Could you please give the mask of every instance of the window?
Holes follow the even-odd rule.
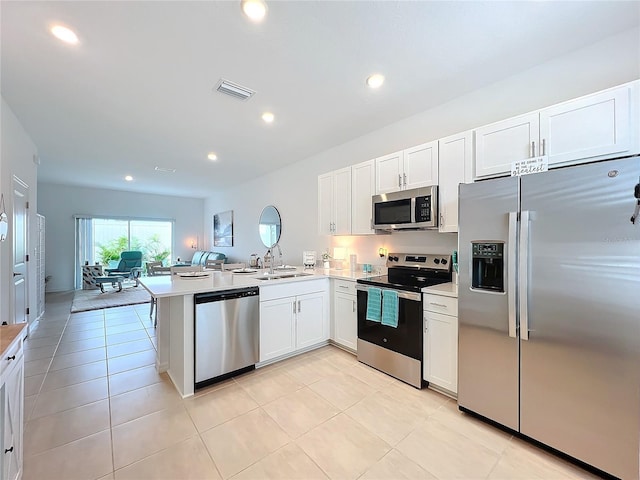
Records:
[[[139,250],[143,252],[143,263],[149,261],[161,261],[166,265],[170,263],[173,240],[173,220],[143,220],[114,218],[76,217],[76,266],[76,288],[81,288],[81,269],[79,265],[100,263],[110,268],[116,268],[119,261],[121,252],[129,250]]]

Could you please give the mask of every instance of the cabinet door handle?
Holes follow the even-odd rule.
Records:
[[[9,447],[11,448],[5,449],[5,454],[11,452],[13,452],[14,447],[13,446]]]
[[[440,217],[440,225],[444,225],[445,221],[444,223],[444,216],[441,212]]]
[[[541,154],[543,157],[546,153],[546,139],[542,139],[542,150]]]
[[[352,302],[352,312],[354,312],[355,314],[356,310],[356,302],[354,299]]]
[[[532,141],[531,144],[531,157],[535,157],[536,156],[535,151],[536,153],[535,146],[535,141]]]
[[[427,333],[428,329],[428,321],[426,317],[423,317],[424,331],[424,333]]]
[[[15,355],[11,356],[9,356],[7,357],[7,361],[10,361],[15,360],[16,356],[15,358]]]
[[[298,306],[298,310],[297,310],[299,314],[301,311],[301,301],[299,301],[297,302]]]
[[[338,285],[339,288],[347,289],[350,287],[343,285]]]
[[[403,173],[403,183],[406,188],[407,183],[406,178],[406,173]]]
[[[432,305],[445,308],[447,307],[447,305],[439,303],[431,302],[428,303],[431,305]]]
[[[399,173],[398,175],[398,187],[400,188],[402,185],[401,175]]]
[[[292,304],[293,306],[293,312],[295,315],[296,311],[296,301],[294,300]]]

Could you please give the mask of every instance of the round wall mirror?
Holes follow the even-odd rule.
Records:
[[[281,233],[281,217],[276,207],[269,205],[264,208],[261,214],[259,222],[259,235],[264,246],[268,248],[273,248],[279,241]]]

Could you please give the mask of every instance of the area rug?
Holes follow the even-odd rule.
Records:
[[[100,289],[92,290],[76,290],[74,296],[71,308],[71,313],[123,306],[146,303],[150,302],[151,298],[150,294],[141,286],[135,287],[133,284],[129,285],[124,284],[122,291],[118,292],[117,289],[112,289],[110,285],[105,285],[105,291],[103,294]]]

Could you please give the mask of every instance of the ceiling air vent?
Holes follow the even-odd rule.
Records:
[[[173,168],[169,168],[157,166],[155,167],[155,171],[157,171],[163,173],[175,173],[177,169]]]
[[[226,94],[241,100],[247,100],[256,93],[256,92],[248,88],[234,83],[224,79],[221,79],[216,86],[216,90],[221,93]]]

